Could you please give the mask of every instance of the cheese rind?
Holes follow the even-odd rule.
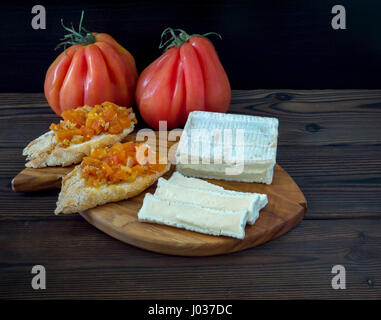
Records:
[[[274,165],[271,165],[264,169],[258,171],[258,167],[256,165],[252,165],[244,164],[242,168],[237,167],[235,170],[231,165],[219,164],[182,164],[178,163],[175,169],[182,174],[193,177],[198,177],[202,178],[211,179],[231,181],[252,182],[256,182],[268,184],[272,184]],[[239,174],[231,174],[227,175],[226,170],[238,173]]]
[[[207,208],[193,204],[184,202],[163,200],[147,192],[144,199],[143,205],[138,214],[139,221],[163,224],[179,228],[217,236],[227,236],[242,239],[245,237],[245,226],[247,221],[248,215],[246,210],[238,210],[232,211]]]
[[[265,183],[271,184],[273,176],[273,171],[276,160],[278,129],[279,121],[275,118],[250,116],[245,115],[225,114],[199,111],[195,111],[190,113],[176,152],[177,170],[184,174],[195,176],[227,180]],[[231,170],[235,166],[239,167],[235,170]]]

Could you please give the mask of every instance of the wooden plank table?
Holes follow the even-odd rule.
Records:
[[[249,91],[234,91],[230,112],[276,117],[280,120],[278,162],[298,183],[308,201],[308,214],[298,227],[282,237],[259,247],[229,255],[194,258],[168,256],[157,254],[126,245],[104,234],[90,225],[78,215],[53,216],[58,191],[17,194],[11,191],[11,179],[25,166],[21,152],[26,143],[46,130],[49,124],[57,119],[48,106],[42,94],[0,94],[0,298],[73,298],[162,299],[169,298],[198,299],[359,298],[381,298],[381,90],[253,90]],[[34,291],[31,286],[31,267],[38,264],[44,265],[47,273],[47,290]],[[334,290],[331,286],[331,270],[333,265],[343,265],[346,269],[346,290]]]

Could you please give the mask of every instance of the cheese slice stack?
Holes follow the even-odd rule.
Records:
[[[172,176],[168,181],[162,178],[159,179],[155,195],[169,200],[190,201],[206,207],[223,210],[229,210],[246,209],[248,212],[248,223],[253,225],[259,216],[259,211],[267,205],[268,201],[266,194],[240,192],[228,190],[203,180],[190,177],[186,177],[175,171]],[[181,187],[186,188],[183,192],[179,192]]]
[[[245,235],[245,223],[254,224],[259,215],[259,211],[267,204],[267,196],[263,194],[239,192],[227,190],[221,187],[212,184],[200,179],[186,177],[180,174],[175,172],[169,180],[161,178],[158,181],[157,188],[154,195],[147,194],[144,200],[143,205],[138,214],[139,221],[154,222],[214,235],[223,235],[243,239]]]
[[[196,205],[191,203],[163,200],[152,194],[146,193],[141,210],[139,211],[138,216],[140,221],[158,223],[207,234],[218,236],[222,235],[242,239],[246,235],[244,230],[248,215],[245,209],[232,211],[223,210],[217,210]]]
[[[176,154],[177,170],[182,173],[189,176],[217,179],[252,182],[271,184],[273,177],[273,171],[276,160],[278,129],[278,120],[274,118],[196,111],[190,113],[182,134]]]

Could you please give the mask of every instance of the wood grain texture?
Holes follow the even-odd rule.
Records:
[[[252,91],[236,91],[229,111],[234,113],[253,114],[264,116],[273,116],[278,118],[280,122],[279,129],[279,145],[317,145],[321,146],[326,145],[376,145],[381,143],[379,120],[381,116],[381,90],[344,90],[340,91],[334,90],[312,90],[308,91],[294,90],[255,90],[255,96]]]
[[[141,207],[146,193],[155,193],[156,185],[152,186],[137,196],[128,200],[115,203],[111,203],[87,210],[81,214],[88,222],[109,235],[124,242],[150,251],[167,254],[185,256],[207,256],[223,254],[240,251],[249,248],[254,247],[277,238],[295,227],[303,218],[306,208],[306,201],[299,188],[288,174],[278,166],[274,172],[274,180],[271,186],[254,183],[242,183],[226,181],[220,181],[208,179],[209,182],[217,184],[231,190],[247,192],[267,193],[269,204],[261,210],[259,218],[253,226],[247,225],[245,231],[245,238],[241,240],[228,237],[218,237],[185,230],[163,225],[138,222],[137,213]],[[169,178],[175,169],[172,165],[172,170],[166,174],[164,178]]]
[[[308,200],[308,211],[306,218],[316,219],[337,218],[381,218],[381,145],[369,146],[356,145],[352,146],[346,145],[344,146],[283,146],[278,149],[278,162],[295,180]]]
[[[11,183],[13,191],[18,192],[29,192],[45,190],[54,189],[60,189],[61,185],[62,177],[69,173],[75,166],[69,166],[67,167],[48,167],[39,169],[37,168],[26,168],[24,169],[12,179]]]
[[[381,90],[252,90],[250,91],[233,91],[230,112],[279,117],[280,123],[280,131],[277,161],[296,181],[309,200],[309,210],[305,218],[342,218],[381,217],[381,200],[379,196],[381,176],[381,128],[380,124],[381,110]],[[7,151],[0,153],[0,217],[3,212],[17,216],[23,215],[24,203],[18,199],[31,196],[40,205],[32,209],[28,214],[32,216],[41,215],[50,215],[55,206],[56,192],[38,193],[31,195],[17,195],[12,192],[10,182],[19,171],[24,168],[24,158],[21,154],[21,150],[30,141],[43,133],[52,121],[57,121],[58,117],[52,112],[41,94],[0,94],[0,148]],[[137,126],[142,129],[145,125],[140,122]]]
[[[29,141],[43,133],[51,122],[58,119],[48,107],[42,94],[0,94],[0,244],[0,298],[121,298],[146,298],[224,299],[293,298],[380,299],[381,258],[379,253],[381,244],[380,222],[381,212],[381,125],[381,90],[280,90],[233,91],[230,112],[279,117],[280,121],[280,135],[277,162],[287,171],[300,187],[308,201],[308,212],[299,226],[282,237],[258,247],[227,255],[207,257],[179,257],[157,254],[126,245],[91,226],[78,215],[53,216],[57,194],[56,190],[21,194],[11,191],[11,179],[24,167],[25,161],[20,152]],[[48,291],[31,290],[31,267],[36,264],[44,264],[48,271]],[[345,265],[347,272],[347,290],[333,290],[331,286],[331,267],[337,264]]]
[[[307,203],[305,197],[291,177],[277,164],[274,169],[274,176],[272,185],[213,180],[208,179],[209,182],[222,186],[226,189],[244,192],[266,193],[269,202],[265,208],[261,210],[260,216],[254,226],[247,225],[245,238],[241,240],[228,237],[216,237],[167,226],[138,222],[137,213],[141,208],[144,197],[147,192],[154,194],[157,185],[152,186],[134,198],[116,203],[112,203],[93,208],[81,213],[88,222],[109,235],[129,244],[155,252],[167,254],[189,256],[206,256],[224,254],[239,251],[262,244],[277,238],[292,229],[302,220],[307,208]],[[20,172],[12,181],[12,189],[17,192],[36,191],[59,188],[61,183],[61,178],[72,170],[73,166],[68,167],[27,168]],[[166,156],[172,164],[176,161],[175,155],[177,147],[177,142],[168,140],[170,135],[166,132],[154,132],[154,141],[146,141],[158,150],[165,150]],[[129,141],[136,141],[139,137],[139,133],[132,133],[125,139]],[[163,177],[169,178],[175,169],[175,165],[172,165],[172,170]]]
[[[255,248],[227,255],[207,257],[182,257],[157,254],[127,245],[98,231],[77,215],[69,220],[59,218],[30,220],[26,217],[19,221],[0,221],[0,242],[2,246],[0,253],[0,298],[55,299],[274,299],[381,299],[380,275],[381,265],[381,219],[329,220],[303,220],[299,226],[282,237]],[[47,290],[33,290],[30,285],[32,267],[35,263],[45,265],[47,272]],[[345,265],[347,273],[347,290],[333,290],[331,286],[331,268],[337,264]]]
[[[381,90],[290,90],[233,90],[232,95],[232,100],[229,112],[235,113],[277,117],[280,123],[279,128],[279,145],[307,146],[316,145],[320,146],[329,145],[374,145],[381,144],[381,139],[379,121],[381,114]],[[29,141],[39,136],[46,131],[51,122],[60,119],[51,111],[42,94],[12,94],[0,94],[0,133],[5,133],[7,129],[7,135],[0,134],[0,144],[4,145],[21,148]],[[27,130],[23,131],[8,130],[12,124],[21,127],[29,126]],[[137,128],[144,128],[143,124],[139,123]]]

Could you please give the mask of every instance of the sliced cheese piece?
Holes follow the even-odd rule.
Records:
[[[220,186],[213,184],[201,179],[190,177],[185,176],[180,173],[175,171],[172,175],[168,181],[178,185],[206,190],[212,190],[219,191],[224,194],[230,194],[240,196],[247,196],[252,193],[239,192],[231,190],[227,190]],[[257,206],[255,210],[258,211],[258,217],[259,215],[259,211],[263,209],[268,203],[268,199],[266,194],[261,194],[257,193],[259,196],[259,201],[257,202]],[[250,224],[254,224],[255,219],[250,219],[250,215],[248,222]]]
[[[257,182],[271,184],[273,177],[273,171],[276,160],[278,129],[279,121],[275,118],[250,116],[244,115],[227,114],[199,111],[195,111],[190,113],[182,134],[176,154],[177,166],[181,173],[198,177],[238,181]]]
[[[231,192],[224,192],[224,190],[211,190],[195,188],[189,186],[179,185],[161,178],[159,178],[156,191],[154,195],[161,199],[173,201],[187,202],[209,208],[220,210],[238,210],[245,209],[248,213],[248,223],[253,225],[259,216],[260,201],[262,204],[262,200],[259,194],[255,193]]]
[[[245,227],[248,215],[246,210],[239,210],[233,211],[212,209],[199,206],[194,204],[175,201],[170,201],[161,199],[149,193],[146,193],[142,207],[138,213],[138,217],[139,221],[163,224],[175,227],[207,234],[218,236],[222,235],[242,239],[245,237]]]
[[[223,187],[210,183],[204,180],[190,177],[187,177],[176,171],[172,174],[172,176],[167,180],[169,181],[179,185],[188,186],[192,187],[197,188],[212,190],[225,190]]]

